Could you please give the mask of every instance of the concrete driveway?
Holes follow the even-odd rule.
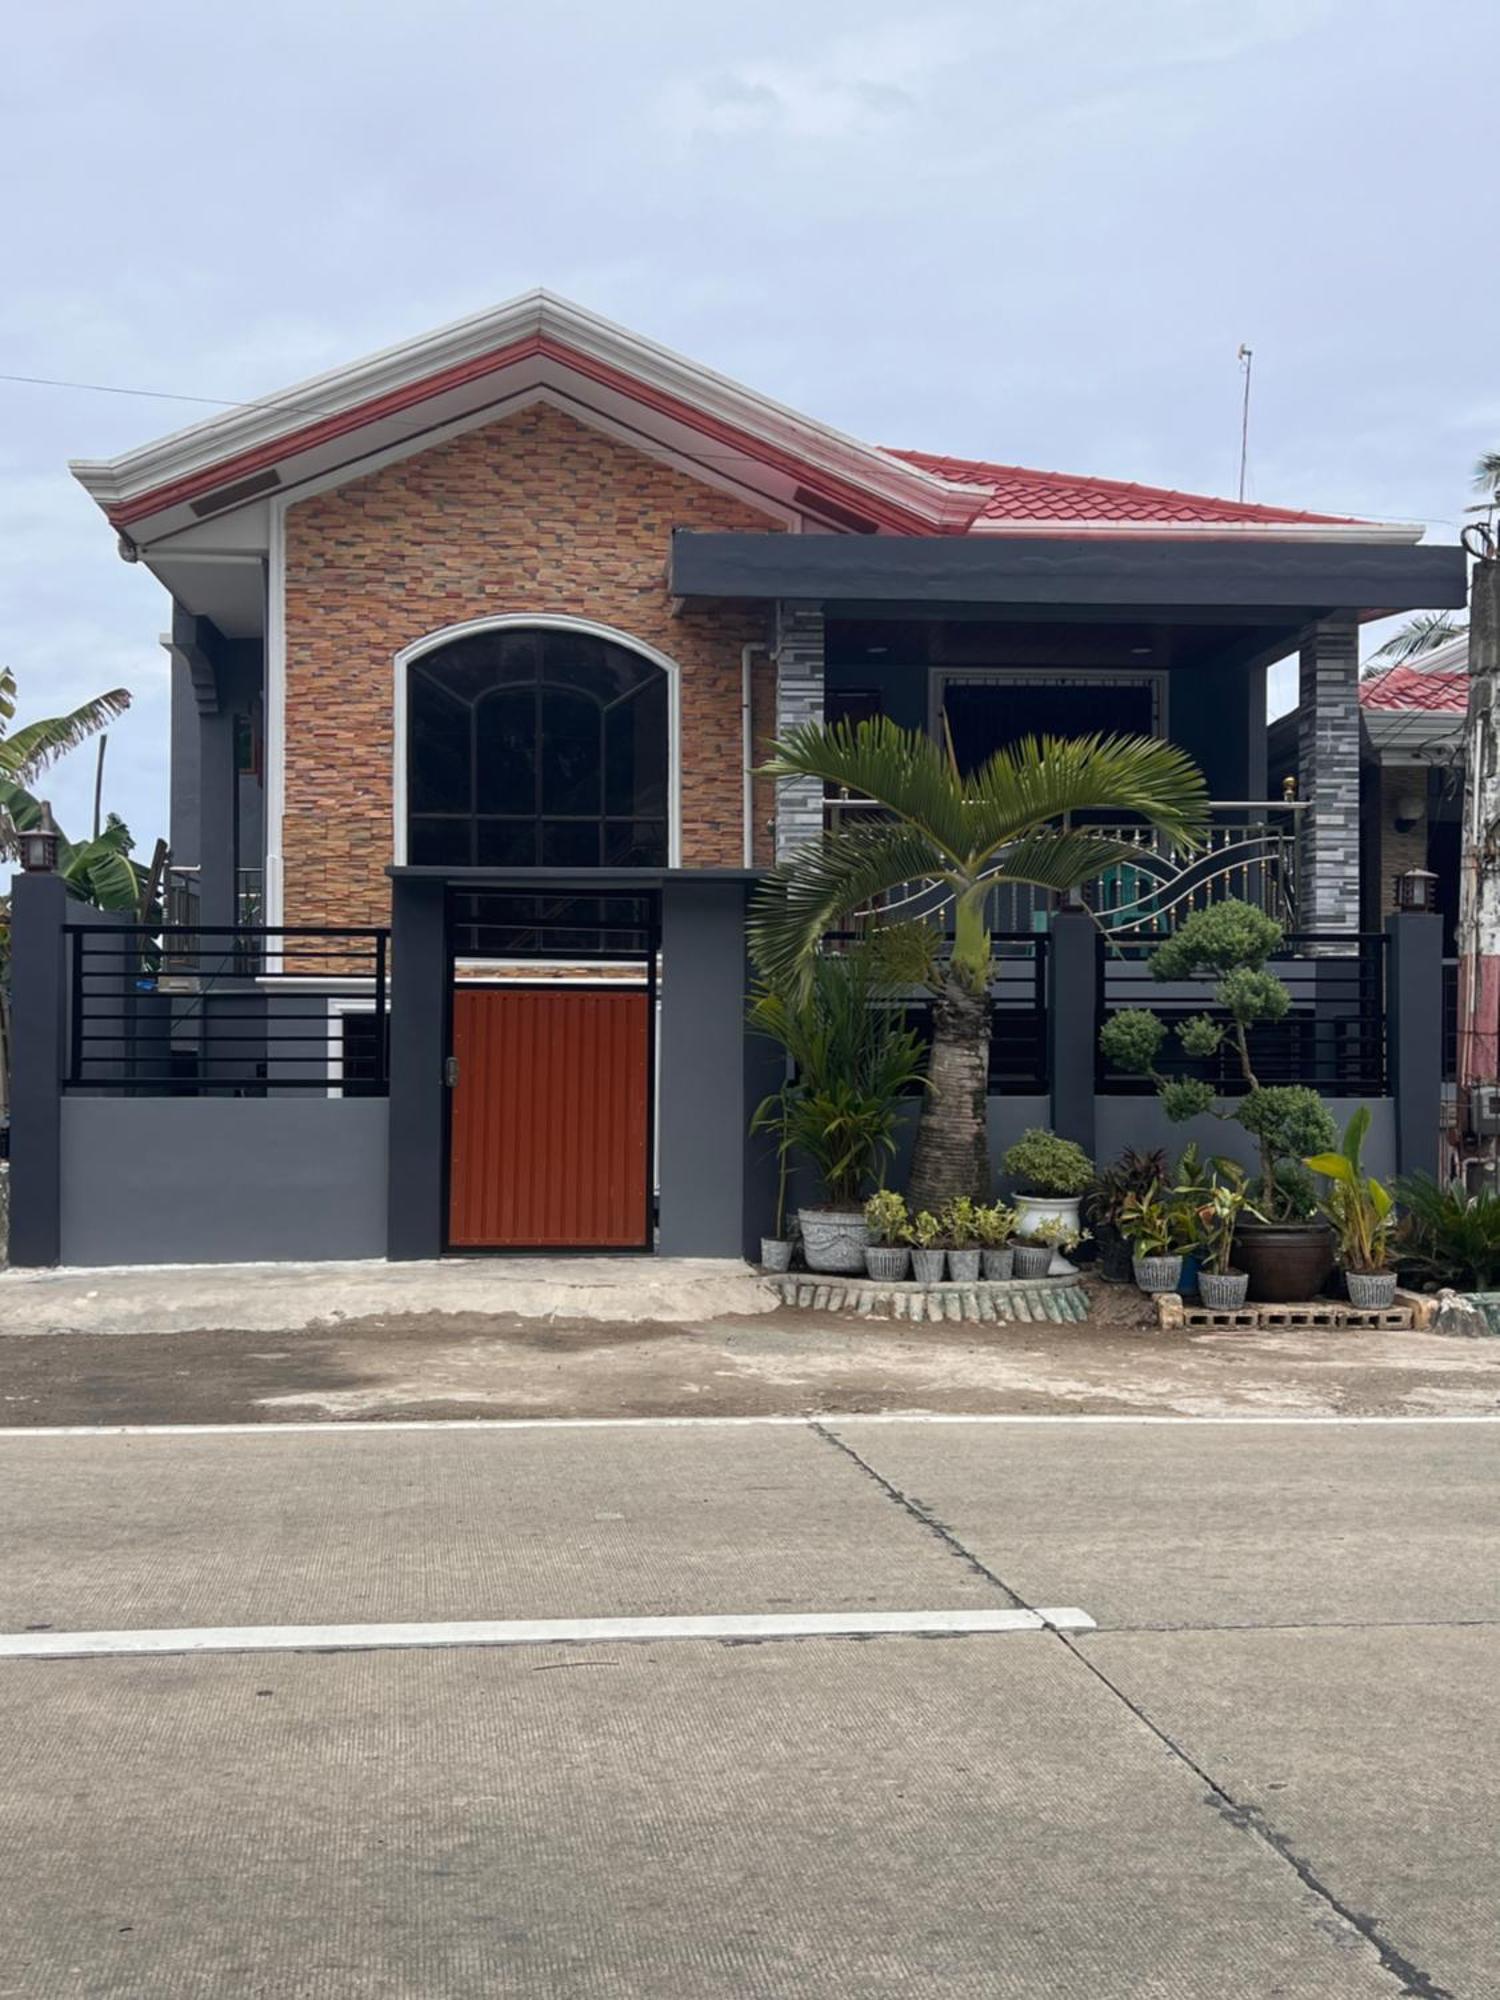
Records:
[[[0,1569],[0,1996],[196,1996],[804,1996],[1484,1996],[1500,1991],[1499,1425],[1483,1422],[1327,1423],[842,1419],[825,1422],[314,1428],[0,1437],[7,1557]],[[832,1638],[621,1636],[541,1643],[522,1620],[816,1615],[849,1624],[904,1613],[904,1635]],[[938,1630],[1034,1607],[1081,1607],[1095,1629]],[[245,1629],[202,1656],[121,1652],[155,1632]],[[501,1643],[438,1647],[390,1630],[489,1619]],[[369,1650],[280,1650],[287,1626],[320,1628],[300,1645],[343,1647],[353,1624],[377,1628]],[[14,1657],[43,1641],[84,1657]]]

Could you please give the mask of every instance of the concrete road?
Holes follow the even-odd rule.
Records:
[[[0,1656],[0,1996],[196,1998],[200,1996],[619,1996],[655,2000],[876,1994],[1475,1999],[1500,1993],[1500,1511],[1497,1425],[1001,1421],[394,1428],[0,1438],[0,1635],[317,1624],[435,1620],[902,1611],[1081,1605],[1098,1629],[735,1644],[685,1639],[359,1651],[226,1650],[198,1657],[32,1659]]]

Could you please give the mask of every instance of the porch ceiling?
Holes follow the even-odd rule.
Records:
[[[794,536],[676,532],[671,550],[671,590],[679,598],[781,599],[821,602],[832,615],[931,615],[939,606],[948,618],[991,615],[998,606],[1024,607],[1038,616],[1122,611],[1163,622],[1208,620],[1252,624],[1305,622],[1335,611],[1378,612],[1461,606],[1466,602],[1466,561],[1458,546],[1301,542],[1239,539],[1101,540],[1031,537]]]

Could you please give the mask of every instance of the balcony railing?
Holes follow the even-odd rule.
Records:
[[[162,879],[166,924],[173,926],[196,927],[200,917],[200,869],[197,865],[169,864]],[[262,925],[264,910],[263,870],[259,867],[242,867],[236,870],[235,923],[240,926],[254,927]]]
[[[1209,807],[1209,823],[1202,843],[1193,851],[1173,843],[1142,822],[1114,822],[1092,815],[1080,815],[1076,823],[1130,845],[1135,852],[1079,887],[1082,900],[1112,936],[1126,937],[1171,929],[1194,910],[1232,897],[1249,902],[1290,928],[1296,924],[1299,827],[1307,802],[1215,801]],[[996,883],[989,921],[997,930],[1026,931],[1042,928],[1056,898],[1049,892],[1025,884]],[[906,883],[879,899],[881,913],[920,916],[935,913],[945,897],[929,883]],[[880,816],[884,809],[872,800],[852,797],[825,800],[825,824],[830,830]]]

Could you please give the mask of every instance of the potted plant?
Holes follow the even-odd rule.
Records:
[[[1251,1297],[1269,1302],[1308,1298],[1320,1291],[1332,1265],[1333,1245],[1329,1225],[1316,1219],[1315,1188],[1302,1162],[1307,1154],[1332,1150],[1337,1136],[1332,1119],[1316,1092],[1304,1086],[1263,1086],[1255,1073],[1248,1045],[1251,1028],[1283,1020],[1291,1008],[1291,991],[1267,966],[1284,939],[1281,926],[1256,907],[1231,898],[1195,912],[1151,956],[1152,976],[1171,981],[1215,978],[1214,1002],[1223,1019],[1200,1014],[1180,1022],[1175,1032],[1184,1057],[1207,1062],[1229,1047],[1245,1092],[1227,1108],[1217,1106],[1215,1085],[1204,1075],[1164,1075],[1157,1066],[1169,1030],[1150,1010],[1123,1010],[1106,1021],[1100,1033],[1100,1048],[1115,1068],[1153,1078],[1166,1116],[1178,1123],[1205,1114],[1238,1122],[1258,1146],[1260,1171],[1248,1190],[1255,1205],[1253,1218],[1243,1214],[1236,1234],[1235,1259],[1249,1273]]]
[[[794,1245],[786,1230],[785,1223],[789,1146],[785,1143],[787,1100],[790,1086],[784,1085],[780,1091],[770,1094],[756,1109],[749,1124],[751,1132],[768,1131],[776,1134],[778,1179],[774,1235],[760,1237],[761,1266],[769,1272],[784,1273],[790,1269]]]
[[[958,1196],[945,1205],[940,1218],[947,1241],[949,1275],[952,1281],[970,1284],[978,1282],[981,1262],[979,1220],[980,1210],[969,1196]]]
[[[1149,1294],[1174,1292],[1180,1284],[1186,1230],[1182,1210],[1165,1198],[1159,1187],[1142,1195],[1129,1197],[1123,1206],[1121,1225],[1131,1246],[1134,1278],[1139,1289]]]
[[[1083,1210],[1090,1225],[1098,1253],[1096,1271],[1103,1280],[1114,1283],[1132,1283],[1130,1250],[1120,1225],[1121,1210],[1128,1196],[1141,1194],[1166,1181],[1168,1172],[1166,1153],[1162,1148],[1146,1152],[1127,1147],[1116,1160],[1099,1170],[1083,1201]]]
[[[1203,1305],[1215,1309],[1236,1309],[1245,1303],[1249,1281],[1248,1273],[1236,1268],[1233,1261],[1235,1236],[1248,1207],[1244,1171],[1222,1161],[1209,1186],[1184,1191],[1186,1211],[1198,1256],[1197,1286]]]
[[[1046,1276],[1050,1270],[1056,1248],[1049,1237],[1041,1233],[1054,1225],[1046,1221],[1040,1221],[1023,1230],[1019,1229],[1013,1239],[1014,1277],[1019,1280],[1035,1280]]]
[[[1351,1305],[1374,1310],[1393,1303],[1397,1276],[1390,1266],[1391,1239],[1395,1221],[1394,1200],[1382,1183],[1363,1172],[1362,1148],[1370,1123],[1370,1110],[1362,1104],[1350,1117],[1337,1150],[1307,1156],[1303,1164],[1332,1183],[1324,1203],[1338,1236],[1345,1281]]]
[[[1043,1128],[1028,1128],[1002,1157],[1003,1170],[1019,1187],[1015,1197],[1019,1234],[1032,1235],[1032,1223],[1058,1219],[1073,1229],[1077,1241],[1081,1231],[1081,1200],[1095,1178],[1095,1168],[1082,1147]]]
[[[799,1205],[798,1220],[806,1265],[815,1273],[863,1274],[868,1236],[862,1205],[896,1150],[895,1132],[902,1096],[920,1084],[925,1052],[919,1035],[905,1027],[902,1009],[890,1004],[873,949],[864,943],[848,951],[818,954],[799,976],[783,985],[762,982],[748,1009],[750,1027],[780,1044],[789,1060],[791,1076],[756,1108],[751,1129],[775,1129],[783,1153],[802,1155],[815,1170],[826,1200],[820,1205]]]
[[[905,1199],[893,1190],[881,1189],[872,1194],[865,1203],[864,1216],[870,1240],[865,1252],[865,1272],[872,1279],[882,1282],[897,1282],[907,1279],[910,1258],[910,1220]]]
[[[910,1224],[913,1274],[918,1283],[929,1286],[942,1282],[947,1253],[942,1243],[943,1231],[941,1221],[930,1211],[919,1211]]]
[[[1010,1239],[1016,1225],[1016,1212],[1001,1201],[978,1209],[976,1213],[976,1228],[981,1249],[982,1277],[989,1282],[1009,1280],[1013,1276],[1014,1252]]]

